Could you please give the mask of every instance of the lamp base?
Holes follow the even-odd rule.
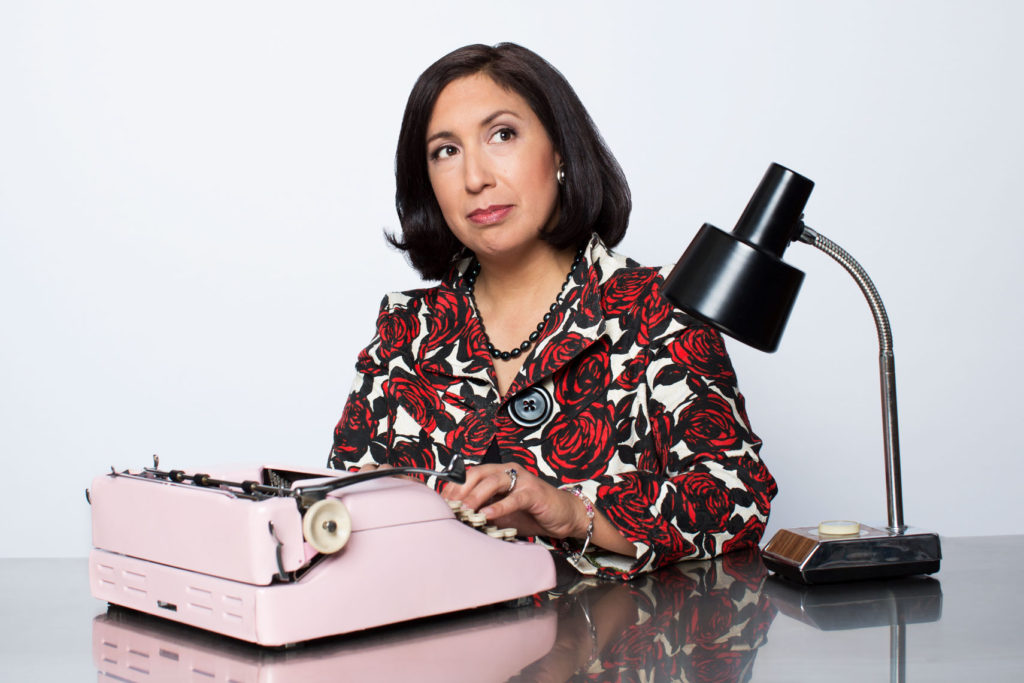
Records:
[[[858,532],[845,535],[820,534],[818,527],[805,527],[779,530],[762,551],[763,562],[768,569],[788,579],[803,584],[831,583],[867,579],[878,579],[921,574],[932,574],[939,570],[941,554],[938,534],[911,528],[898,532],[861,525]]]

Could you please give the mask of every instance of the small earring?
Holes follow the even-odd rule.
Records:
[[[560,164],[556,172],[556,180],[559,185],[564,185],[565,181],[565,173],[564,164]]]

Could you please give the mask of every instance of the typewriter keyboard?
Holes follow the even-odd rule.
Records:
[[[484,515],[468,507],[464,507],[460,501],[448,500],[448,504],[454,514],[460,521],[481,531],[494,538],[509,541],[515,540],[516,534],[516,528],[499,528],[493,525],[488,525]]]

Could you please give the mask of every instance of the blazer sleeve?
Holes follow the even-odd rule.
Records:
[[[751,430],[733,369],[720,334],[679,314],[676,320],[686,320],[660,346],[641,349],[637,361],[646,365],[642,381],[645,413],[636,420],[637,440],[649,454],[636,469],[585,482],[582,487],[609,520],[636,549],[636,560],[608,554],[595,556],[590,572],[623,579],[685,559],[705,558],[757,545],[762,535],[777,485],[759,457],[761,442]]]
[[[333,445],[328,460],[329,467],[354,471],[367,464],[382,464],[386,462],[388,447],[388,430],[389,418],[385,390],[388,374],[389,360],[394,357],[394,317],[402,315],[389,295],[382,300],[376,325],[376,333],[368,345],[359,353],[356,364],[356,375],[340,419],[335,427]]]

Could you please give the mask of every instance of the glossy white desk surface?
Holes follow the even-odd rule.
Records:
[[[666,681],[673,680],[724,683],[736,681],[1024,681],[1024,599],[1021,595],[1024,536],[944,538],[942,570],[933,577],[804,589],[767,577],[757,556],[721,558],[713,562],[683,563],[630,584],[566,585],[567,593],[534,606],[493,608],[316,642],[285,650],[267,650],[153,618],[107,607],[89,595],[86,560],[0,559],[0,679],[7,681],[164,680],[225,681],[474,681]],[[466,651],[470,634],[483,632],[494,634]]]

